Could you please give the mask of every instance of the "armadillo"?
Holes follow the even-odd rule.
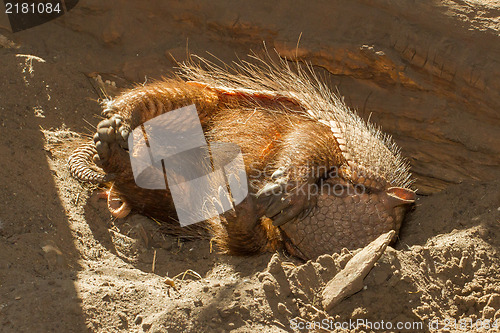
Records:
[[[179,76],[130,89],[112,100],[105,100],[103,114],[106,118],[100,122],[92,141],[76,149],[69,159],[69,167],[73,176],[83,181],[105,183],[109,185],[108,206],[113,216],[124,217],[132,210],[177,227],[182,235],[169,187],[163,190],[141,188],[135,181],[130,161],[129,140],[131,133],[149,120],[182,107],[195,105],[207,143],[225,142],[237,145],[241,150],[248,178],[248,196],[229,211],[200,223],[198,227],[209,231],[221,251],[236,254],[248,254],[285,248],[292,255],[305,259],[339,251],[343,248],[354,249],[364,246],[385,232],[399,229],[406,211],[416,199],[408,163],[392,139],[371,123],[364,121],[321,81],[310,66],[258,59],[228,67],[220,67],[201,58],[201,65],[188,62],[180,65]]]

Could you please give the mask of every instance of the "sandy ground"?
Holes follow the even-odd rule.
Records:
[[[498,332],[500,324],[500,180],[482,181],[467,180],[430,195],[420,195],[414,209],[406,220],[396,243],[389,247],[365,280],[363,289],[327,312],[322,310],[320,297],[323,286],[356,254],[344,251],[304,263],[280,253],[246,257],[232,257],[214,253],[208,240],[187,241],[159,233],[155,222],[139,215],[132,215],[120,221],[111,218],[104,201],[98,199],[99,189],[77,182],[69,176],[65,161],[73,148],[91,134],[98,121],[100,88],[104,87],[109,93],[132,84],[167,75],[174,65],[168,53],[182,57],[186,50],[186,41],[191,38],[191,50],[199,53],[208,50],[224,59],[233,59],[236,51],[230,36],[214,44],[216,27],[203,36],[168,33],[180,22],[189,25],[196,21],[186,13],[148,33],[136,16],[133,26],[103,24],[125,16],[127,1],[121,1],[115,12],[92,1],[83,1],[72,12],[57,20],[29,30],[13,34],[8,31],[6,20],[0,21],[0,64],[3,78],[0,83],[0,331],[5,332],[272,332],[307,331],[315,323],[314,332],[330,331],[350,320],[365,324],[353,329],[348,327],[337,331],[473,331]],[[269,37],[265,31],[256,32],[247,27],[254,34],[261,34],[261,41]],[[395,328],[398,323],[406,324],[406,330]],[[241,30],[236,37],[244,40],[245,35]],[[175,10],[177,3],[171,2],[169,9]],[[491,28],[499,28],[493,17]],[[97,75],[103,80],[114,84],[101,84]]]

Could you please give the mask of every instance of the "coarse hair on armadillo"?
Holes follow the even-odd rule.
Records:
[[[278,61],[272,60],[270,56],[262,57],[254,55],[249,55],[253,62],[245,61],[234,62],[230,65],[225,64],[219,65],[202,57],[193,56],[187,61],[180,64],[178,74],[181,78],[202,83],[216,89],[232,91],[242,91],[258,95],[263,93],[270,96],[283,97],[297,102],[303,107],[304,111],[291,110],[330,127],[338,142],[345,160],[367,169],[382,177],[392,186],[409,188],[412,183],[409,162],[401,156],[400,149],[395,143],[390,135],[383,133],[380,128],[363,119],[346,105],[343,99],[331,91],[328,87],[309,64],[302,65],[298,62],[291,62],[282,58]]]

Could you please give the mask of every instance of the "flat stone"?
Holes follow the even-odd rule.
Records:
[[[383,234],[366,246],[347,263],[344,269],[337,274],[327,284],[322,294],[322,304],[325,311],[329,311],[345,298],[350,296],[363,288],[363,280],[383,253],[395,234],[394,229],[384,234]]]

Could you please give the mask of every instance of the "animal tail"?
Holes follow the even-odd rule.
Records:
[[[71,175],[75,178],[79,180],[84,182],[97,183],[99,184],[108,182],[112,180],[114,175],[112,174],[105,174],[95,170],[92,166],[96,166],[92,158],[97,154],[97,151],[95,145],[92,141],[87,143],[83,144],[74,150],[68,160],[68,164]]]

